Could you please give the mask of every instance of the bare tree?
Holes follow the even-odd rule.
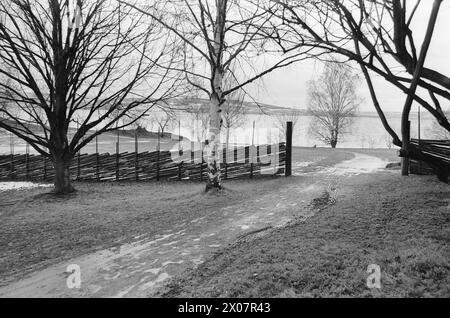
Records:
[[[151,5],[140,5],[137,1],[134,5],[128,0],[128,4],[159,22],[185,43],[185,65],[182,70],[188,82],[202,91],[209,100],[209,131],[206,143],[207,150],[208,176],[206,190],[223,188],[219,165],[220,159],[219,147],[222,124],[221,112],[224,104],[229,95],[238,90],[242,89],[273,70],[290,64],[307,57],[305,52],[296,52],[276,59],[276,61],[260,70],[256,66],[256,61],[260,61],[259,65],[270,64],[261,62],[260,54],[269,52],[267,37],[259,35],[259,30],[270,26],[269,21],[272,16],[251,1],[215,0],[153,1]],[[224,90],[224,80],[231,73],[236,80],[236,84]],[[233,74],[231,65],[239,65],[240,74]]]
[[[334,149],[343,135],[348,132],[354,116],[362,99],[357,94],[358,77],[352,72],[351,68],[344,64],[335,62],[327,62],[323,72],[318,78],[309,82],[308,97],[308,111],[313,118],[309,128],[310,133]]]
[[[152,118],[157,125],[159,129],[160,136],[164,138],[166,129],[170,129],[175,122],[176,121],[176,117],[175,113],[172,109],[164,108],[160,108],[157,113],[152,114]]]
[[[436,20],[442,0],[434,0],[424,40],[419,53],[414,38],[413,26],[417,10],[424,2],[395,0],[381,1],[341,0],[319,1],[299,1],[271,0],[265,10],[274,15],[272,30],[266,30],[266,35],[270,37],[286,52],[307,47],[314,48],[318,55],[325,52],[338,54],[358,63],[364,75],[375,108],[385,129],[393,139],[393,144],[402,148],[400,155],[425,161],[439,168],[439,162],[410,143],[408,139],[409,131],[408,121],[412,102],[415,102],[428,111],[445,130],[450,131],[450,124],[443,112],[440,104],[442,100],[450,101],[450,78],[437,69],[432,69],[424,65],[428,47],[431,41]],[[374,74],[381,77],[405,94],[408,98],[402,109],[402,139],[397,135],[390,125],[379,102],[372,78]]]
[[[171,95],[175,79],[170,68],[162,69],[162,65],[172,66],[175,62],[174,46],[158,23],[144,19],[130,9],[113,0],[84,1],[80,0],[49,0],[44,2],[36,0],[0,0],[0,74],[10,80],[0,82],[0,101],[9,106],[0,108],[0,127],[14,134],[28,143],[41,154],[52,161],[56,172],[55,189],[56,193],[68,193],[74,190],[71,181],[69,167],[73,156],[99,134],[133,124],[156,103],[166,99]],[[133,111],[134,121],[120,121]],[[71,131],[72,138],[67,134]]]
[[[298,123],[301,115],[301,111],[296,109],[291,109],[293,110],[288,110],[280,112],[278,112],[274,115],[275,117],[275,124],[278,129],[282,132],[282,136],[286,136],[287,130],[287,122],[292,122],[293,129],[294,131],[295,127]]]

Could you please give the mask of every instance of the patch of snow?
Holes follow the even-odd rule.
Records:
[[[367,174],[376,172],[384,169],[387,163],[388,162],[377,157],[356,153],[354,153],[355,157],[352,159],[341,162],[330,168],[325,169],[321,171],[313,172],[316,173],[323,173],[335,175],[339,176],[348,175],[352,175]]]
[[[293,164],[293,168],[299,168],[306,167],[314,163],[315,162],[296,162]]]
[[[150,268],[152,269],[145,270],[144,273],[150,273],[154,275],[156,275],[163,269],[161,268]]]
[[[122,291],[121,291],[114,296],[112,297],[115,298],[121,298],[123,297],[131,291],[136,285],[133,285],[131,286],[126,289]]]
[[[13,190],[23,190],[41,187],[51,187],[54,185],[50,184],[42,184],[30,182],[14,182],[10,181],[12,182],[0,182],[0,191]]]
[[[146,290],[155,286],[156,285],[161,283],[170,278],[170,275],[166,273],[161,273],[156,279],[156,280],[151,281],[139,287],[140,290]]]

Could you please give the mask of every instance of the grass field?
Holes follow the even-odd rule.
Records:
[[[141,235],[152,236],[170,228],[173,224],[183,219],[200,217],[209,213],[212,209],[227,205],[231,199],[237,204],[245,201],[247,197],[269,192],[274,185],[278,186],[288,181],[282,179],[252,181],[246,180],[226,182],[227,187],[234,190],[243,190],[238,193],[233,192],[232,197],[210,198],[201,195],[205,186],[201,183],[180,183],[176,182],[164,183],[75,183],[77,192],[68,199],[56,198],[47,194],[52,188],[36,188],[19,191],[13,190],[0,192],[0,237],[2,242],[7,242],[0,247],[0,281],[5,281],[6,277],[15,278],[52,263],[104,248],[117,245],[132,240]],[[310,168],[330,166],[353,157],[352,153],[341,150],[294,148],[294,162],[315,162]]]
[[[329,166],[341,161],[350,159],[353,157],[349,154],[357,153],[374,156],[388,161],[395,162],[399,161],[399,158],[395,149],[372,149],[350,148],[338,148],[334,149],[328,148],[319,148],[297,147],[293,147],[293,162],[313,162],[316,164],[321,164],[325,166]]]
[[[269,179],[255,181],[247,180],[228,181],[227,187],[233,190],[222,196],[203,195],[204,184],[187,182],[133,183],[76,183],[77,192],[68,198],[55,197],[49,194],[49,188],[36,188],[24,191],[13,190],[0,192],[0,272],[0,285],[23,276],[30,272],[54,263],[98,250],[112,247],[129,242],[161,234],[178,224],[210,215],[213,211],[225,206],[245,202],[248,197],[254,197],[269,192],[275,187],[292,181],[284,179]]]
[[[193,271],[188,272],[171,282],[162,297],[347,297],[450,297],[450,209],[450,193],[447,185],[439,182],[433,177],[417,177],[401,178],[397,175],[383,173],[368,177],[363,175],[351,179],[351,185],[347,184],[341,191],[335,204],[318,210],[315,216],[305,222],[295,222],[284,228],[267,232],[265,236],[240,241],[229,247],[220,251],[213,257]],[[365,284],[368,274],[366,270],[369,264],[378,264],[381,268],[381,289],[368,289]]]
[[[226,247],[217,249],[214,255],[196,269],[191,268],[171,281],[159,295],[171,297],[187,296],[264,297],[366,296],[406,296],[411,297],[450,296],[449,286],[450,194],[448,185],[437,182],[433,176],[401,178],[395,171],[350,176],[331,176],[338,187],[336,201],[319,194],[307,205],[314,215],[306,221],[294,221],[284,227],[239,239]],[[55,197],[45,188],[0,191],[0,287],[53,264],[86,254],[164,235],[184,224],[203,218],[206,224],[225,224],[230,216],[221,215],[220,210],[225,208],[232,216],[237,210],[248,209],[249,197],[257,204],[250,209],[265,209],[274,196],[286,196],[294,202],[306,198],[294,192],[298,186],[305,188],[310,184],[328,184],[327,175],[314,173],[354,158],[356,154],[376,156],[387,162],[399,161],[394,150],[294,148],[293,161],[308,175],[289,178],[271,178],[252,180],[237,180],[226,182],[227,190],[223,195],[204,195],[204,184],[185,182],[137,183],[74,183],[78,191],[68,198]],[[382,271],[382,290],[370,290],[365,287],[366,269],[372,263],[379,264]]]

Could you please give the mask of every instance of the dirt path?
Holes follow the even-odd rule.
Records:
[[[4,287],[0,288],[0,297],[144,297],[153,296],[170,277],[180,274],[186,269],[200,264],[217,250],[234,241],[241,236],[252,232],[272,227],[281,227],[295,218],[307,218],[313,214],[308,206],[313,199],[321,196],[325,190],[333,191],[338,188],[339,178],[345,175],[350,176],[355,173],[369,173],[383,167],[384,161],[365,155],[355,154],[355,158],[341,163],[329,170],[320,172],[323,177],[319,178],[315,175],[300,177],[298,182],[279,188],[268,194],[248,200],[243,205],[225,207],[215,211],[217,218],[201,218],[177,225],[169,231],[156,236],[149,241],[140,241],[122,246],[116,249],[110,249],[87,255],[37,271],[24,279]],[[66,268],[73,263],[81,268],[81,289],[69,289],[66,282],[68,275]]]

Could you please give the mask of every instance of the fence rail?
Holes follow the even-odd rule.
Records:
[[[196,180],[200,181],[206,178],[206,164],[201,151],[190,151],[190,155],[185,153],[183,155],[167,151],[155,151],[155,152],[108,154],[78,154],[72,161],[70,169],[72,179],[82,181],[136,181],[159,180]],[[286,143],[282,143],[274,145],[241,147],[222,151],[221,169],[225,179],[244,178],[250,178],[264,174],[280,175],[285,173],[286,163]],[[54,177],[54,169],[50,159],[40,155],[23,154],[19,155],[0,155],[0,180],[52,181]]]
[[[412,139],[411,143],[420,149],[424,153],[434,159],[436,163],[438,163],[438,168],[443,169],[447,171],[450,169],[450,140],[424,140]],[[436,167],[432,167],[428,164],[422,161],[416,160],[410,160],[410,172],[414,174],[428,174],[443,173],[436,171]]]

